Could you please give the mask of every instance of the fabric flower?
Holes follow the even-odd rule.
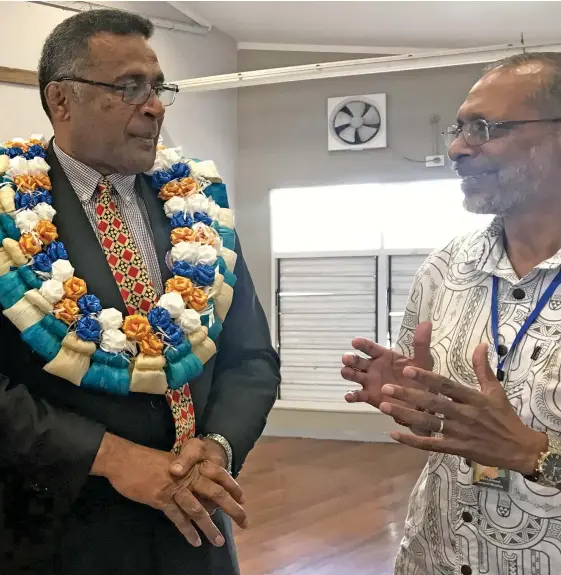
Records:
[[[78,320],[76,328],[76,333],[79,338],[85,341],[98,341],[100,337],[101,329],[98,321],[93,318],[88,316],[84,316]]]
[[[179,212],[174,214],[171,219],[171,226],[173,229],[178,228],[186,228],[184,227],[190,228],[193,224],[193,220],[190,215],[183,212]]]
[[[169,313],[166,309],[159,306],[156,306],[149,312],[147,318],[150,324],[155,331],[157,331],[160,329],[165,330],[170,323],[171,322],[171,318]]]
[[[74,276],[66,281],[64,283],[65,294],[67,298],[76,301],[80,298],[87,293],[87,289],[86,282],[82,279]]]
[[[196,212],[193,214],[193,218],[195,222],[200,222],[208,226],[212,225],[212,218],[207,214],[203,212]]]
[[[194,288],[187,296],[186,303],[188,307],[197,311],[200,312],[204,311],[206,309],[208,302],[208,297],[206,293],[202,289],[198,288]]]
[[[171,251],[171,257],[173,262],[180,261],[185,261],[194,264],[196,263],[199,255],[199,251],[202,246],[191,242],[180,242],[174,246]]]
[[[151,333],[146,338],[139,341],[140,352],[146,355],[151,356],[155,356],[160,355],[164,345],[162,341],[155,334]]]
[[[123,326],[123,331],[129,339],[139,342],[147,337],[152,331],[150,324],[147,318],[138,314],[134,314],[126,317]]]
[[[198,264],[194,269],[193,279],[198,285],[203,286],[209,286],[213,284],[215,280],[215,267],[209,265],[203,264]]]
[[[57,280],[51,279],[44,282],[41,286],[39,290],[40,294],[51,304],[55,304],[62,300],[64,296],[64,287],[62,283]]]
[[[62,321],[68,325],[71,325],[75,320],[79,313],[79,309],[77,304],[74,300],[67,298],[63,298],[57,305],[54,310],[54,314],[56,318]]]
[[[52,188],[51,183],[49,177],[45,174],[40,174],[36,175],[21,175],[15,176],[14,181],[19,191],[23,191],[30,192],[34,191],[38,188],[43,188],[50,191]]]
[[[182,162],[175,162],[171,167],[171,171],[177,179],[189,177],[191,171],[189,167],[186,163]]]
[[[108,309],[103,309],[97,318],[101,326],[104,331],[111,330],[118,330],[123,324],[123,317],[122,313],[118,310],[114,308],[106,308]]]
[[[164,207],[164,211],[167,217],[170,218],[174,215],[178,213],[182,213],[186,211],[187,207],[186,200],[180,197],[175,197],[165,202]]]
[[[172,273],[176,276],[181,276],[185,278],[193,279],[195,274],[195,266],[186,261],[178,261],[173,264],[171,269]]]
[[[78,306],[82,314],[86,315],[97,314],[101,312],[102,308],[100,301],[97,296],[91,294],[85,295],[79,298],[77,301]]]
[[[35,228],[39,221],[39,217],[33,211],[29,210],[23,210],[18,213],[14,219],[15,223],[19,230],[23,233],[28,233],[32,232]]]
[[[30,209],[36,206],[39,202],[40,198],[40,194],[36,193],[26,193],[17,191],[14,198],[14,201],[16,209]]]
[[[184,277],[179,276],[175,276],[166,282],[166,293],[175,292],[180,294],[185,301],[188,295],[193,289],[194,286],[190,280]]]
[[[45,158],[46,158],[46,152],[44,148],[40,145],[38,144],[32,144],[28,149],[25,155],[26,159],[30,160],[36,157]]]
[[[175,245],[183,241],[188,242],[194,241],[195,231],[188,227],[184,227],[182,228],[176,228],[172,230],[171,235],[171,244]]]
[[[20,247],[24,253],[33,256],[41,252],[42,248],[41,242],[33,235],[30,233],[25,233],[21,235],[19,242]]]
[[[164,171],[156,171],[152,176],[152,185],[155,189],[160,190],[163,186],[169,182],[174,179],[174,174]]]
[[[181,315],[185,308],[185,303],[182,297],[179,293],[175,292],[169,292],[162,295],[158,303],[160,307],[165,308],[169,313],[171,317],[175,319]]]
[[[220,238],[216,231],[210,227],[204,224],[199,222],[193,226],[194,236],[193,241],[203,244],[208,245],[215,247],[218,245]]]
[[[176,347],[183,343],[185,336],[182,330],[175,324],[171,323],[168,328],[165,332],[163,336],[165,343],[173,347]]]
[[[66,249],[63,243],[55,241],[48,246],[45,251],[52,262],[54,262],[60,259],[67,260],[69,259]]]
[[[50,273],[52,268],[52,262],[45,253],[40,253],[33,257],[32,268],[35,271],[46,273]]]
[[[33,208],[33,212],[38,216],[40,220],[44,220],[50,222],[53,220],[56,214],[56,210],[48,203],[42,201],[38,203]],[[39,194],[38,199],[43,199],[41,194],[40,196]]]
[[[182,313],[178,319],[177,318],[177,323],[187,336],[188,335],[199,329],[201,326],[201,318],[198,312],[193,309],[185,309]]]
[[[187,197],[198,192],[199,190],[199,186],[196,180],[189,176],[188,178],[176,179],[167,183],[162,187],[158,196],[160,199],[166,201],[174,197]]]
[[[121,353],[125,348],[127,344],[126,335],[118,329],[114,328],[104,329],[102,333],[100,348],[109,353]]]
[[[201,264],[212,265],[216,263],[217,257],[217,252],[215,248],[209,245],[200,245],[198,252],[198,263]]]
[[[18,156],[23,156],[25,152],[21,148],[17,147],[13,147],[7,149],[6,155],[11,158],[14,158]]]
[[[48,245],[58,238],[58,233],[56,228],[54,224],[47,220],[40,220],[35,228],[35,232],[39,235],[39,237],[44,244]]]
[[[74,268],[68,260],[56,260],[52,265],[52,278],[64,283],[65,282],[73,277],[74,273]]]

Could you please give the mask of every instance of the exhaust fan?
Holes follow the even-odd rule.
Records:
[[[332,98],[328,98],[328,151],[353,150],[361,150],[387,147],[386,126],[386,94],[373,94],[368,95]]]

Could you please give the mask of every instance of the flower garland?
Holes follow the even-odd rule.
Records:
[[[4,314],[20,330],[22,339],[46,361],[45,370],[77,385],[123,395],[132,392],[165,394],[168,389],[177,390],[199,375],[204,365],[216,352],[215,343],[232,300],[236,278],[233,272],[236,260],[234,249],[233,214],[228,207],[226,190],[213,162],[184,159],[179,148],[166,149],[160,143],[153,169],[147,173],[169,219],[171,248],[166,259],[173,275],[166,283],[166,292],[146,316],[138,314],[125,317],[115,308],[104,309],[98,297],[89,293],[85,280],[76,277],[64,245],[58,238],[46,154],[47,142],[41,135],[32,135],[28,140],[14,139],[0,145],[0,301]]]

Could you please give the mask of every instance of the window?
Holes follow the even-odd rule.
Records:
[[[457,178],[428,181],[272,190],[270,198],[272,246],[275,269],[275,290],[274,331],[281,358],[282,379],[280,399],[307,405],[344,405],[343,396],[350,385],[340,377],[341,356],[350,350],[352,337],[363,336],[376,340],[384,345],[394,345],[415,273],[429,253],[435,248],[446,245],[454,236],[486,225],[492,218],[470,214],[462,207],[462,195]]]

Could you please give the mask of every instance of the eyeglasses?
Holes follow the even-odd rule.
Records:
[[[163,84],[155,86],[148,82],[131,82],[121,85],[90,80],[76,77],[61,77],[55,81],[71,81],[96,86],[101,86],[122,92],[122,98],[123,102],[131,105],[141,105],[146,104],[153,90],[164,107],[172,105],[179,90],[178,86],[174,84]]]
[[[483,119],[477,119],[468,121],[460,125],[454,125],[447,127],[443,135],[448,148],[455,140],[462,135],[468,145],[474,147],[482,145],[492,139],[501,136],[503,131],[511,130],[521,125],[530,123],[561,122],[561,118],[555,119],[545,119],[521,120],[494,122],[489,122]]]

